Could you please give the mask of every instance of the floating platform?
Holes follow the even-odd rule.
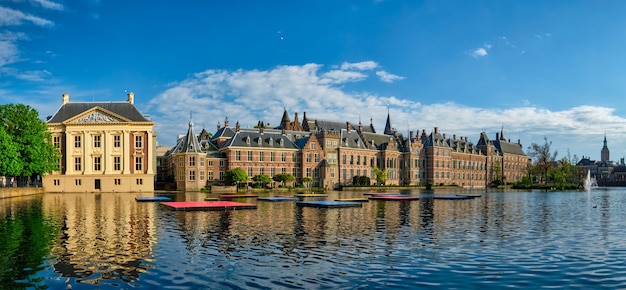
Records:
[[[362,206],[360,202],[354,202],[332,201],[299,201],[295,203],[300,206],[318,207],[321,208],[335,208],[356,207],[360,207]]]
[[[257,205],[253,204],[242,203],[229,201],[211,201],[207,202],[199,201],[190,201],[188,202],[161,202],[160,204],[171,208],[175,210],[216,210],[239,209],[256,209]]]
[[[172,199],[168,197],[160,196],[151,196],[146,197],[135,197],[135,200],[139,202],[147,202],[160,201],[158,202],[165,201],[172,201]]]
[[[434,198],[432,199],[450,200],[471,199],[475,198],[473,196],[469,196],[451,195],[436,195],[432,197]]]
[[[367,202],[370,200],[367,198],[341,198],[339,199],[335,199],[335,201],[353,202]]]
[[[297,194],[294,196],[299,197],[325,197],[328,195],[326,194],[305,194],[301,193],[303,194]]]
[[[258,196],[259,195],[251,194],[229,194],[225,195],[219,195],[219,198],[222,199],[226,199],[243,198],[257,198]]]
[[[370,200],[387,200],[391,201],[400,200],[419,200],[419,197],[415,196],[407,195],[374,195],[369,197]]]
[[[278,196],[274,197],[260,197],[256,200],[263,201],[291,201],[298,200],[298,198],[291,196]]]
[[[219,198],[215,197],[208,197],[204,198],[204,201],[219,201]]]

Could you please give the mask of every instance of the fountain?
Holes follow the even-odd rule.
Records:
[[[588,170],[586,178],[583,182],[583,184],[585,191],[590,191],[592,188],[597,186],[597,182],[596,182],[595,178],[591,178],[590,171],[591,170]]]

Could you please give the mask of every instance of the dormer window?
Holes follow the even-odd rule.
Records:
[[[272,146],[273,146],[273,139],[271,136],[268,141],[269,145]]]
[[[262,139],[260,136],[257,140],[259,145],[262,145]]]
[[[284,146],[284,142],[282,138],[278,140],[278,143],[281,147]]]
[[[246,138],[246,144],[250,144],[250,138],[248,135]]]

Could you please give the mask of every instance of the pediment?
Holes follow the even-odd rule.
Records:
[[[103,109],[99,107],[97,107],[80,114],[67,121],[66,123],[76,124],[87,123],[121,123],[130,122],[130,120],[108,111]]]

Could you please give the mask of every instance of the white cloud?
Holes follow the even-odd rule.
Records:
[[[30,22],[36,25],[41,26],[53,26],[54,24],[53,22],[46,19],[29,14],[24,13],[20,11],[15,10],[3,7],[0,7],[0,26],[15,26],[24,24],[24,22]]]
[[[38,4],[44,8],[54,10],[64,10],[64,8],[62,4],[61,4],[46,0],[31,0],[31,2],[36,3]]]
[[[392,74],[385,71],[377,71],[376,74],[380,79],[380,80],[384,82],[391,83],[400,80],[404,79],[404,77]]]
[[[18,73],[15,75],[18,79],[36,82],[40,82],[45,80],[51,76],[50,72],[46,70],[39,70],[37,71],[27,71]]]
[[[203,127],[212,132],[216,129],[215,125],[228,117],[231,127],[238,121],[242,127],[253,127],[260,120],[277,127],[285,107],[292,118],[297,111],[301,122],[305,111],[310,118],[340,121],[358,122],[360,116],[366,126],[372,118],[376,130],[383,131],[389,106],[392,125],[405,135],[409,129],[418,133],[425,129],[428,134],[437,126],[442,133],[466,137],[475,144],[483,130],[492,138],[504,127],[505,137],[516,143],[520,138],[525,150],[532,143],[542,143],[545,135],[563,155],[569,147],[573,154],[588,155],[600,150],[604,132],[612,138],[615,148],[620,148],[617,140],[626,140],[626,119],[615,114],[614,109],[594,106],[579,106],[556,111],[532,106],[527,100],[521,99],[519,107],[503,108],[485,108],[471,107],[449,102],[426,104],[395,96],[385,96],[370,92],[353,92],[344,90],[344,84],[355,81],[354,78],[335,77],[331,83],[327,75],[333,71],[325,71],[323,66],[318,64],[306,64],[298,66],[279,66],[269,70],[209,70],[195,74],[180,82],[171,84],[169,88],[151,100],[146,109],[139,108],[153,116],[161,145],[173,144],[177,135],[186,132],[189,112],[193,111],[194,122],[200,131]],[[361,82],[372,81],[369,77]]]
[[[469,55],[476,58],[481,57],[487,56],[488,54],[487,49],[481,47],[476,49],[475,49],[469,52]]]
[[[23,33],[18,33],[7,32],[3,33],[0,33],[0,68],[8,64],[16,62],[19,58],[19,50],[17,46],[17,41],[22,40],[26,38]]]
[[[340,66],[341,70],[369,70],[374,69],[379,67],[378,63],[377,63],[373,61],[362,61],[364,62],[352,63],[345,62]]]

